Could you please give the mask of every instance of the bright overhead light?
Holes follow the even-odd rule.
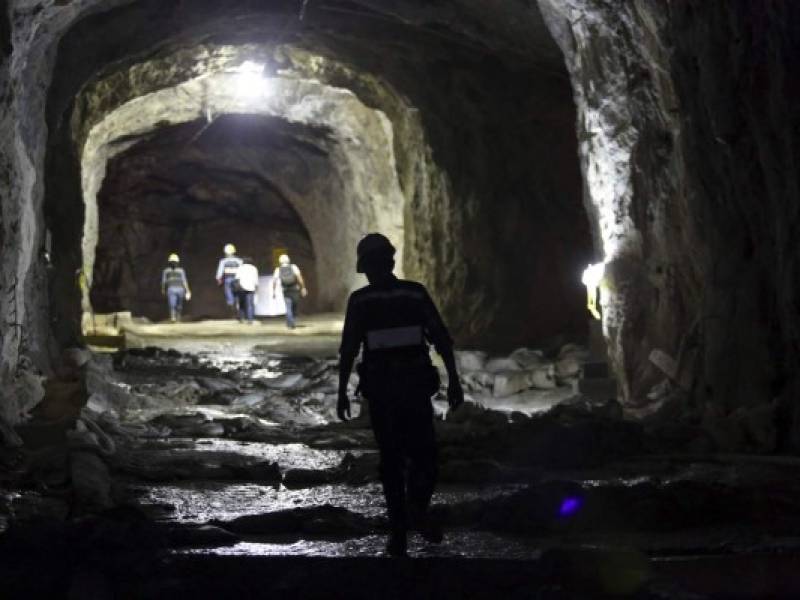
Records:
[[[255,99],[268,96],[271,90],[270,80],[264,76],[265,66],[266,65],[250,61],[246,61],[236,69],[236,93],[242,97],[246,98]]]

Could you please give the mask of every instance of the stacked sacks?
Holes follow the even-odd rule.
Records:
[[[560,384],[569,384],[578,379],[581,373],[583,364],[589,359],[589,354],[588,350],[575,344],[567,344],[561,348],[555,363],[555,370],[557,379]]]
[[[507,397],[532,388],[539,389],[552,389],[556,387],[555,370],[553,364],[545,361],[541,352],[522,348],[514,351],[507,359],[493,359],[486,364],[486,370],[494,374],[493,389],[493,396],[497,398]]]
[[[484,352],[474,351],[460,351],[456,353],[458,365],[465,389],[477,396],[491,396],[495,398],[504,398],[530,389],[551,390],[560,385],[571,385],[579,377],[582,365],[586,358],[586,351],[577,345],[570,344],[563,347],[554,361],[547,359],[542,351],[525,348],[519,348],[506,357],[488,358]]]

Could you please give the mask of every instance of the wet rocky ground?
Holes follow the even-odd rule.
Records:
[[[20,595],[70,592],[71,597],[164,597],[191,590],[197,595],[260,595],[268,589],[285,597],[469,597],[550,595],[569,598],[591,592],[671,598],[726,590],[781,594],[798,586],[800,539],[800,460],[788,457],[663,453],[664,443],[639,422],[626,420],[615,401],[593,402],[575,392],[585,352],[573,345],[548,353],[525,350],[495,359],[478,352],[461,352],[458,358],[469,402],[450,414],[443,396],[434,399],[440,448],[440,483],[432,508],[447,530],[445,542],[434,546],[413,535],[409,543],[413,561],[382,560],[386,527],[373,438],[365,417],[343,424],[334,418],[338,363],[332,358],[277,354],[272,347],[221,347],[194,353],[148,348],[90,357],[79,382],[50,386],[37,418],[19,431],[27,445],[2,451],[0,569],[13,580]],[[713,577],[733,565],[750,586]],[[83,394],[85,400],[73,414],[62,408]],[[352,581],[341,589],[343,573]]]

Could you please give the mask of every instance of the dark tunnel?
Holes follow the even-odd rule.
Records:
[[[800,355],[798,205],[800,4],[789,0],[560,1],[357,0],[0,0],[0,575],[1,597],[196,597],[245,596],[383,598],[586,597],[795,597],[800,590],[797,563]],[[164,268],[175,253],[191,287],[162,288]],[[257,269],[235,264],[216,277],[227,244]]]

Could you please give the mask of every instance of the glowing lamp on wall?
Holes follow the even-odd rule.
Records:
[[[584,271],[581,279],[587,291],[587,307],[591,314],[598,320],[602,319],[600,308],[598,301],[598,293],[602,294],[602,284],[605,274],[605,263],[600,263],[593,264],[588,266]]]
[[[246,61],[236,69],[237,74],[235,83],[236,89],[236,93],[243,98],[252,99],[263,98],[269,96],[272,90],[269,79],[264,76],[265,65],[250,61]]]

